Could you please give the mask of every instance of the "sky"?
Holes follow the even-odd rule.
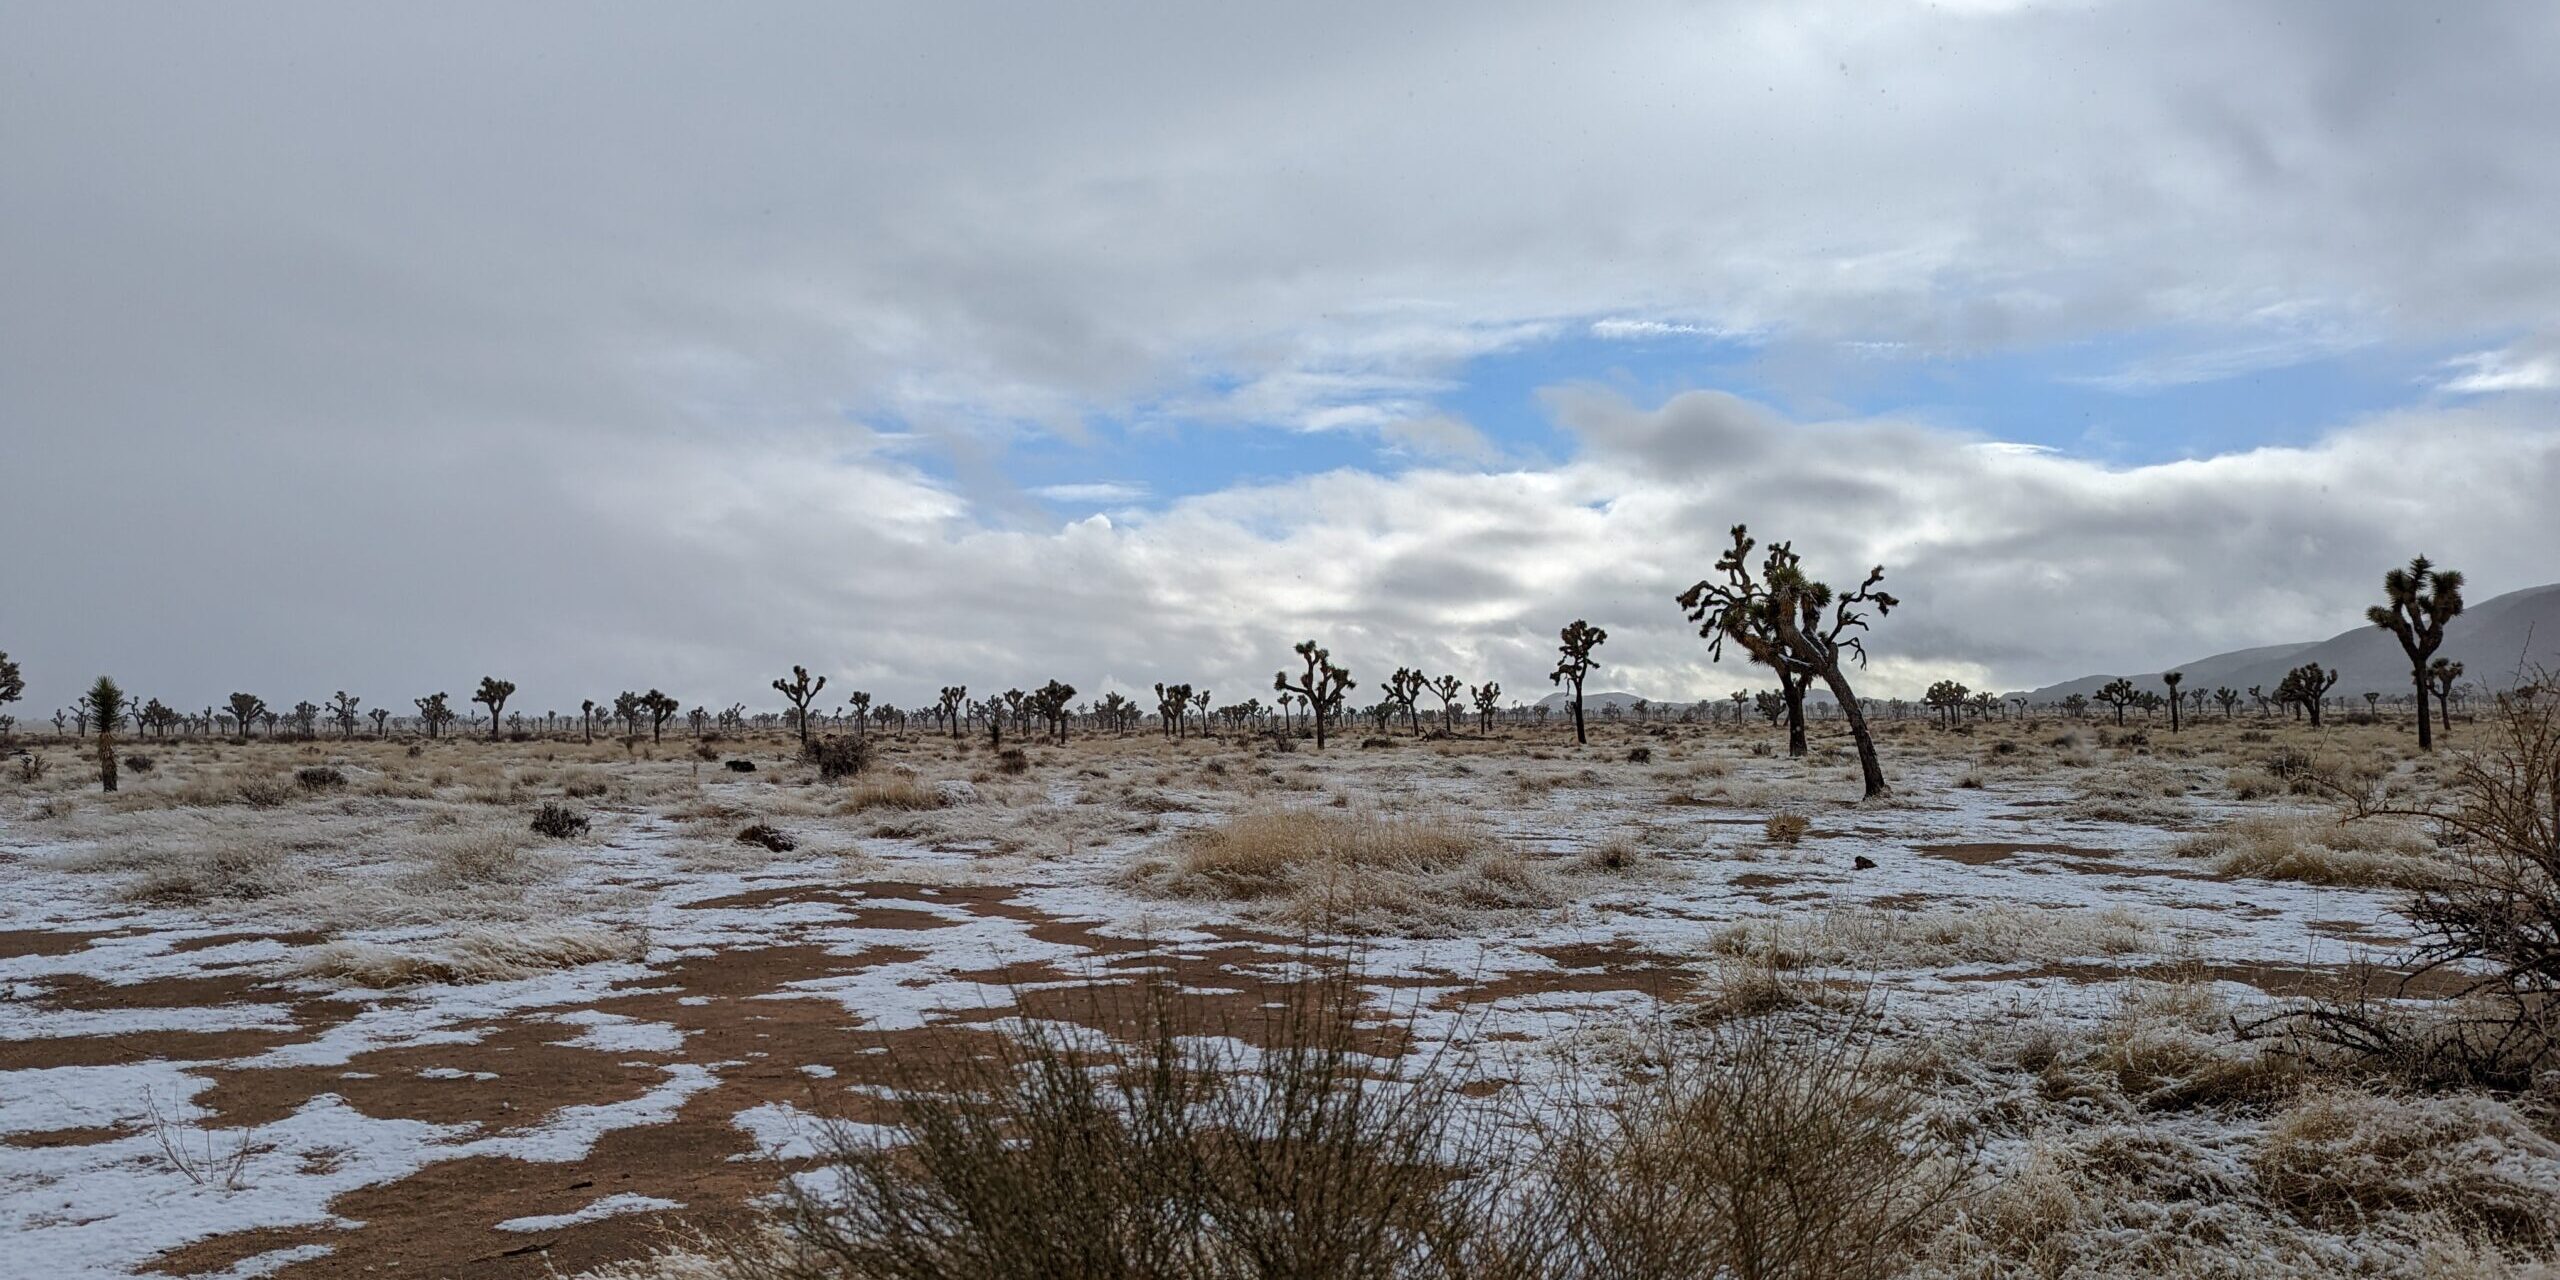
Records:
[[[2388,567],[2421,552],[2469,572],[2474,598],[2560,579],[2560,59],[2560,6],[2243,2],[1119,5],[237,4],[143,8],[0,0],[0,648],[25,666],[34,721],[100,673],[186,708],[247,690],[279,706],[343,689],[390,707],[499,674],[538,712],[657,686],[690,705],[777,704],[766,683],[797,662],[886,703],[1064,679],[1089,696],[1171,680],[1264,700],[1296,640],[1325,643],[1370,693],[1402,665],[1544,695],[1558,628],[1580,617],[1611,632],[1593,685],[1685,700],[1769,683],[1708,651],[1673,603],[1742,522],[1841,583],[1880,563],[1903,606],[1875,624],[1862,689],[1896,697],[1943,677],[2013,689],[2352,627]]]

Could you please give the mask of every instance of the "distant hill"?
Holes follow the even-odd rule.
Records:
[[[1596,714],[1605,706],[1616,705],[1623,709],[1638,701],[1646,701],[1655,706],[1663,706],[1662,700],[1645,698],[1641,695],[1624,692],[1594,692],[1585,693],[1584,702],[1586,714]],[[1533,705],[1562,709],[1570,708],[1571,698],[1570,691],[1559,691],[1543,698]]]
[[[2251,648],[2200,658],[2171,669],[2183,672],[2185,689],[2273,687],[2293,668],[2312,661],[2341,672],[2336,694],[2352,698],[2370,690],[2392,695],[2409,690],[2409,667],[2395,637],[2367,623],[2325,640]],[[2464,682],[2494,689],[2513,686],[2519,666],[2560,669],[2560,583],[2512,592],[2472,604],[2447,627],[2445,644],[2437,655],[2465,664]],[[2036,702],[2056,701],[2075,693],[2090,695],[2120,674],[2145,688],[2159,689],[2161,671],[2148,672],[2092,675],[2035,690],[2023,695]]]

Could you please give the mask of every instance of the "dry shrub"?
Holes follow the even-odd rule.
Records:
[[[799,847],[797,839],[768,823],[757,822],[740,829],[734,837],[736,842],[761,847],[772,853],[788,853]]]
[[[1710,938],[1710,945],[1721,954],[1755,959],[1783,968],[1929,967],[1938,965],[2040,963],[2123,955],[2145,949],[2152,941],[2151,926],[2126,908],[2066,909],[1988,903],[1977,906],[1916,911],[1855,907],[1816,915],[1771,916],[1730,925]]]
[[[1255,902],[1266,917],[1295,925],[1362,932],[1447,932],[1476,922],[1483,912],[1548,908],[1564,901],[1554,878],[1488,832],[1452,819],[1388,816],[1365,810],[1259,810],[1177,837],[1171,855],[1143,858],[1128,874],[1133,886],[1164,896]]]
[[[2254,767],[2231,769],[2226,775],[2225,783],[2236,800],[2253,801],[2287,794],[2291,788],[2285,779],[2262,768]]]
[[[1963,1166],[1941,1154],[1925,1125],[1919,1098],[1871,1056],[1873,1017],[1813,1023],[1763,1016],[1720,1021],[1703,1038],[1668,1043],[1657,1068],[1597,1107],[1573,1110],[1548,1134],[1539,1160],[1553,1197],[1531,1220],[1541,1275],[1584,1277],[1736,1277],[1856,1280],[1902,1274],[1914,1249],[1938,1229],[1961,1184]]]
[[[842,815],[879,809],[913,811],[943,808],[949,799],[942,789],[911,774],[901,772],[867,778],[854,784],[834,809]]]
[[[2500,1102],[2477,1095],[2414,1099],[2325,1090],[2305,1098],[2274,1120],[2252,1164],[2270,1201],[2303,1222],[2335,1230],[2387,1215],[2438,1218],[2453,1224],[2466,1235],[2499,1245],[2544,1251],[2560,1243],[2560,1147]]]
[[[121,892],[126,900],[162,905],[197,905],[221,902],[245,902],[272,897],[287,890],[285,849],[272,842],[225,844],[178,854],[150,865]]]
[[[2306,815],[2249,816],[2179,842],[2171,852],[2187,858],[2211,858],[2217,874],[2297,881],[2323,885],[2420,887],[2435,875],[2435,843],[2425,833],[2403,823],[2379,821],[2352,822]]]
[[[648,950],[645,936],[630,930],[601,926],[564,926],[552,928],[486,927],[463,930],[434,948],[415,948],[347,941],[328,944],[305,951],[291,967],[295,974],[374,990],[425,984],[470,984],[518,980],[594,963],[640,960]]]
[[[529,828],[538,834],[555,839],[567,839],[586,834],[590,829],[591,821],[587,814],[567,805],[554,801],[545,801],[538,807]]]
[[[1795,847],[1810,830],[1810,820],[1802,814],[1780,812],[1770,815],[1764,826],[1764,834],[1770,844],[1783,847]]]
[[[524,856],[529,829],[472,828],[428,837],[420,844],[425,864],[413,879],[426,890],[463,889],[490,885],[523,883],[538,878],[543,868]]]

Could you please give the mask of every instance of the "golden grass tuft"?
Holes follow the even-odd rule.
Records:
[[[646,937],[634,931],[600,926],[563,926],[546,929],[481,927],[460,931],[436,947],[416,948],[348,941],[327,944],[305,952],[291,967],[294,975],[371,989],[383,989],[430,984],[461,985],[517,980],[594,963],[640,960],[647,951]]]
[[[2342,886],[2416,888],[2433,878],[2434,841],[2424,832],[2403,822],[2380,820],[2349,822],[2314,815],[2262,815],[2245,817],[2179,842],[2172,851],[2181,857],[2210,859],[2216,874]]]
[[[1365,932],[1446,932],[1474,923],[1485,913],[1559,906],[1564,897],[1553,876],[1489,833],[1459,820],[1383,815],[1366,809],[1256,810],[1176,838],[1170,855],[1144,858],[1127,874],[1131,885],[1158,895],[1255,903],[1266,918],[1295,925]]]

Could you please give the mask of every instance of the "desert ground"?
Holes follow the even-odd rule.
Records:
[[[2560,1238],[2560,1089],[2423,1088],[2337,1059],[2263,1016],[2354,989],[2423,1012],[2464,990],[2459,969],[2413,972],[2409,894],[2444,854],[2438,831],[2401,818],[2344,819],[2336,796],[2355,787],[2428,798],[2478,729],[2457,722],[2449,752],[2422,758],[2403,723],[2304,725],[2246,713],[2186,725],[2040,714],[1879,727],[1893,796],[1864,803],[1845,735],[1820,722],[1802,760],[1766,725],[1606,722],[1580,747],[1563,724],[1313,742],[1087,731],[1007,756],[975,737],[883,736],[861,774],[822,780],[787,732],[662,741],[128,741],[123,789],[103,796],[73,744],[35,741],[0,789],[0,1206],[11,1274],[38,1276],[726,1276],[744,1249],[791,1250],[787,1206],[822,1203],[848,1145],[892,1150],[908,1137],[901,1099],[997,1038],[1145,1039],[1153,999],[1239,1046],[1266,1041],[1282,993],[1332,975],[1348,985],[1382,1077],[1430,1077],[1520,1142],[1684,1060],[1718,1062],[1742,1027],[1777,1027],[1823,1090],[1850,1073],[1894,1092],[1904,1148],[1854,1194],[1884,1199],[1936,1178],[1871,1274],[2536,1276]],[[588,822],[558,837],[532,827],[546,803]]]

